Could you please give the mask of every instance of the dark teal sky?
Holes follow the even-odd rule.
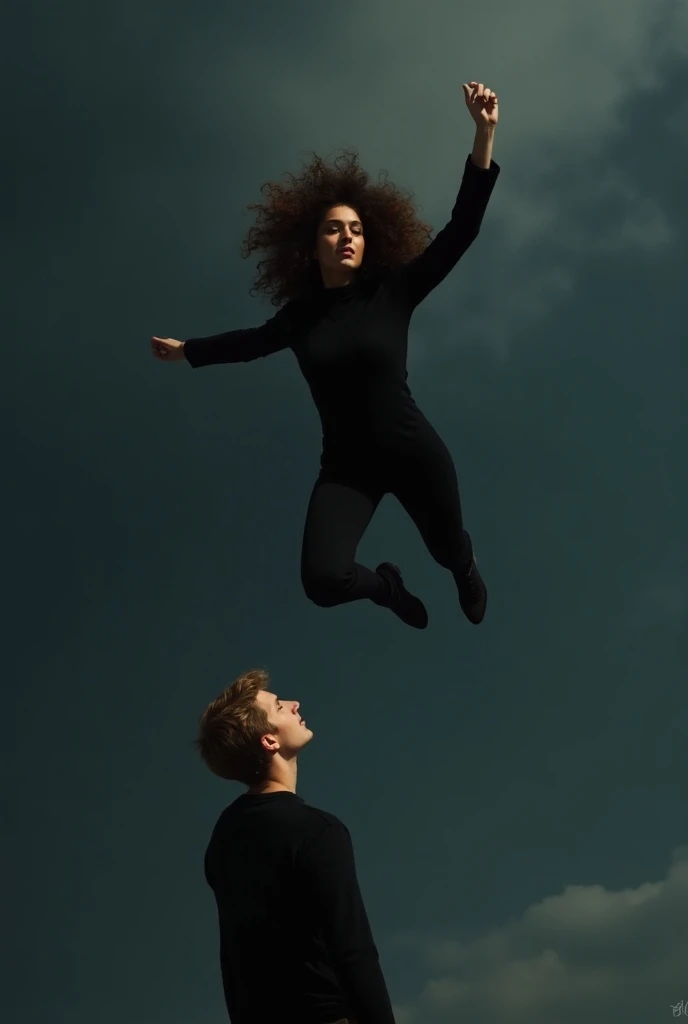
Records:
[[[11,142],[4,175],[10,215],[1,417],[6,446],[6,650],[3,768],[8,955],[0,994],[0,1016],[14,1024],[216,1024],[224,1020],[212,899],[201,877],[204,847],[219,809],[242,791],[209,777],[191,749],[198,713],[223,686],[247,667],[266,666],[281,696],[299,699],[316,736],[300,765],[299,793],[344,818],[355,840],[361,882],[400,1024],[568,1024],[662,1020],[688,994],[686,773],[688,573],[685,392],[686,138],[685,12],[674,2],[580,3],[566,15],[544,0],[486,5],[353,3],[344,14],[325,4],[120,3],[108,11],[28,1],[15,11],[2,84]],[[298,570],[302,523],[319,456],[318,422],[293,358],[286,353],[250,366],[201,370],[156,365],[147,351],[151,333],[181,337],[262,323],[272,310],[248,295],[254,268],[237,255],[261,182],[298,168],[308,152],[357,146],[364,164],[415,190],[423,214],[438,230],[449,216],[472,135],[459,84],[476,76],[498,90],[503,114],[494,154],[504,168],[480,240],[412,321],[411,385],[421,407],[448,441],[459,469],[466,516],[490,591],[489,616],[477,631],[461,618],[452,582],[431,562],[413,528],[390,499],[362,544],[363,560],[397,559],[430,611],[430,628],[417,635],[373,605],[317,610],[301,593]]]

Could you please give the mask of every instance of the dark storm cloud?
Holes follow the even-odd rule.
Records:
[[[10,447],[7,547],[10,652],[3,765],[9,788],[12,958],[3,997],[6,1018],[23,1022],[223,1020],[212,906],[201,876],[203,845],[220,805],[235,794],[204,774],[189,745],[204,701],[242,668],[265,663],[279,692],[301,700],[318,736],[301,767],[300,792],[343,817],[353,831],[364,889],[395,1000],[411,1003],[427,979],[426,967],[387,946],[397,931],[470,939],[574,882],[618,891],[664,875],[670,850],[682,842],[685,760],[680,744],[686,585],[683,376],[684,141],[668,129],[686,78],[666,61],[659,88],[635,94],[628,79],[647,46],[647,4],[627,5],[625,19],[600,7],[597,35],[585,43],[534,0],[518,14],[503,4],[488,36],[477,13],[441,4],[421,26],[409,5],[351,8],[347,20],[315,5],[266,5],[234,14],[221,5],[120,5],[111,11],[29,4],[17,9],[14,58],[3,68],[14,143],[11,332],[4,359],[2,418]],[[479,632],[463,628],[451,587],[394,504],[383,506],[363,544],[363,558],[398,557],[430,607],[431,629],[411,637],[372,606],[321,612],[305,602],[298,579],[299,533],[319,454],[317,421],[290,357],[200,373],[154,365],[146,349],[151,332],[182,336],[261,322],[270,310],[247,297],[253,268],[237,259],[246,201],[307,151],[357,143],[372,170],[382,166],[413,188],[437,228],[448,213],[470,133],[448,87],[468,58],[498,76],[509,114],[497,143],[505,184],[473,253],[414,321],[413,392],[455,452],[467,511],[491,592],[489,619]],[[526,171],[558,137],[554,165],[535,174],[548,215],[521,250],[512,240],[522,207],[538,203]],[[647,201],[674,233],[618,245],[630,208],[623,193]],[[623,181],[622,199],[581,202],[593,166]],[[575,91],[581,61],[593,59],[606,88],[592,75]],[[533,114],[531,80],[553,82]],[[582,141],[591,146],[577,163],[562,159]],[[356,57],[366,58],[360,76],[343,90]],[[541,286],[553,267],[562,289]]]

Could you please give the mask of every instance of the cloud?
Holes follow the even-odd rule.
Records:
[[[646,619],[649,610],[651,622],[661,621],[665,623],[678,624],[685,619],[687,607],[685,587],[677,581],[666,580],[657,582],[646,591],[641,607]]]
[[[421,11],[413,0],[373,0],[365,5],[348,5],[345,18],[333,7],[311,16],[289,46],[284,46],[278,24],[258,48],[242,48],[228,62],[226,48],[211,42],[206,67],[196,84],[203,94],[198,114],[217,130],[215,98],[236,93],[221,84],[226,77],[263,83],[255,95],[242,90],[242,110],[256,139],[271,139],[275,175],[314,148],[326,154],[343,145],[356,145],[369,169],[387,168],[393,177],[414,190],[425,217],[438,228],[446,220],[472,130],[461,97],[460,80],[476,76],[498,88],[503,111],[495,152],[504,169],[486,224],[492,236],[489,247],[481,240],[479,260],[469,259],[462,286],[474,292],[479,270],[488,262],[498,302],[465,326],[503,350],[511,344],[517,326],[542,317],[574,287],[581,254],[662,248],[672,240],[672,229],[655,198],[643,192],[624,167],[604,164],[611,145],[625,129],[622,113],[637,96],[660,87],[668,61],[688,50],[688,7],[673,0],[582,0],[572,5],[544,0],[494,0],[488,6],[457,4],[452,0],[429,0]]]
[[[397,1024],[455,1024],[459,1021],[489,1024],[608,1024],[612,1019],[634,1024],[671,1017],[671,1007],[683,1001],[688,1011],[688,982],[685,967],[688,962],[688,847],[676,850],[673,862],[663,881],[643,883],[634,889],[611,891],[599,885],[572,886],[529,907],[522,917],[469,942],[399,936],[396,946],[415,949],[430,979],[416,1000],[395,1009]]]

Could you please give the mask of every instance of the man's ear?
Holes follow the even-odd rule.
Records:
[[[266,751],[273,754],[279,750],[279,742],[277,738],[274,734],[266,734],[261,737],[261,744]]]

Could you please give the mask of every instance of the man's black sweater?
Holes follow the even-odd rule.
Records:
[[[205,857],[205,874],[217,901],[220,931],[220,959],[226,1003],[232,1024],[330,1024],[348,1016],[360,1024],[395,1024],[391,1005],[357,879],[352,844],[347,828],[333,815],[309,806],[292,792],[278,792],[270,794],[241,796],[222,813],[214,829]]]

